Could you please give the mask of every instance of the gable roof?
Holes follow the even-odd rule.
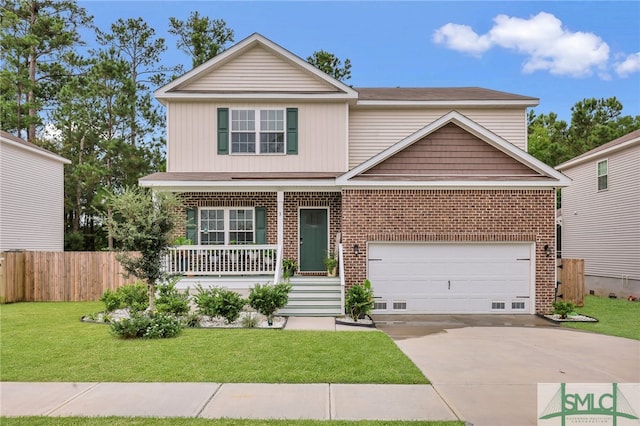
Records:
[[[569,184],[569,178],[512,144],[456,111],[452,111],[344,174],[336,179],[339,185],[372,186],[370,185],[393,186],[416,185],[416,180],[428,185],[447,186],[487,186],[491,181],[500,186],[565,186]],[[409,171],[399,171],[396,166],[395,172],[387,173],[383,169],[394,170],[394,167],[385,167],[383,164],[393,162],[394,157],[398,158],[404,155],[409,157],[416,156],[409,151],[413,145],[428,144],[428,137],[435,134],[452,123],[474,137],[468,143],[486,143],[490,148],[487,152],[502,161],[508,168],[507,173],[487,173],[479,168],[479,173],[454,173],[446,172],[442,167],[440,171],[428,170],[429,164],[420,164],[416,174]]]
[[[259,34],[255,33],[225,51],[164,86],[154,92],[156,98],[161,101],[165,99],[193,98],[220,99],[269,99],[274,98],[283,99],[302,98],[341,99],[357,99],[357,92],[350,87],[326,74],[304,60]],[[233,61],[252,51],[258,47],[282,62],[291,69],[295,70],[322,84],[327,89],[310,91],[265,91],[253,89],[246,91],[226,91],[219,88],[212,90],[205,90],[201,88],[189,91],[187,86],[219,70]],[[265,71],[256,68],[255,72],[259,75]]]
[[[39,146],[17,137],[5,131],[0,130],[0,141],[7,144],[37,155],[43,156],[53,160],[58,161],[64,164],[70,164],[71,161]]]
[[[566,170],[583,163],[597,158],[606,156],[623,149],[640,144],[640,128],[621,137],[604,144],[565,162],[555,167],[558,170]]]

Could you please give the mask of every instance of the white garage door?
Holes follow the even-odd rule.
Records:
[[[374,313],[532,313],[531,304],[534,297],[532,290],[532,243],[402,243],[370,243],[368,249],[368,275],[373,287],[376,304]]]

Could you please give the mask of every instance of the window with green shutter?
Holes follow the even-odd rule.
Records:
[[[254,154],[267,155],[280,154],[294,155],[298,153],[298,108],[276,109],[236,109],[218,108],[218,154],[224,155],[229,154]]]

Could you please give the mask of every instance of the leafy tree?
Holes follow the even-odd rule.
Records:
[[[110,32],[97,31],[97,41],[109,51],[116,59],[125,61],[129,67],[128,76],[135,91],[131,101],[127,130],[127,137],[131,146],[146,144],[149,149],[158,151],[163,142],[152,139],[164,125],[164,117],[158,105],[152,102],[151,85],[155,87],[164,84],[168,79],[168,74],[174,70],[160,65],[161,55],[167,49],[164,38],[155,38],[155,30],[149,26],[142,18],[129,18],[125,20],[119,19],[111,25]],[[155,162],[161,158],[149,158]]]
[[[0,77],[0,120],[3,124],[3,129],[14,132],[21,137],[23,130],[27,130],[27,139],[31,142],[36,143],[36,128],[42,121],[40,114],[44,108],[48,107],[58,92],[60,85],[69,74],[68,64],[76,47],[82,43],[78,29],[92,26],[92,17],[73,0],[3,0],[0,39],[0,49],[3,53],[3,65]]]
[[[307,58],[307,62],[313,65],[321,71],[338,80],[343,82],[351,78],[351,63],[349,59],[345,59],[343,67],[341,60],[331,53],[322,50],[313,52],[313,55]]]
[[[554,166],[567,159],[568,155],[567,141],[568,125],[564,120],[558,120],[557,114],[554,113],[537,115],[531,110],[528,115],[528,149],[530,154],[549,165]]]
[[[537,115],[532,111],[528,114],[528,142],[529,152],[537,158],[549,165],[554,166],[573,158],[612,140],[622,136],[640,127],[640,116],[622,116],[623,105],[613,96],[607,99],[586,98],[578,102],[571,108],[572,116],[569,124],[562,120],[558,120],[558,116],[554,113]]]
[[[133,275],[146,282],[149,301],[149,310],[153,311],[155,307],[154,303],[156,286],[160,281],[165,281],[168,277],[163,268],[163,259],[172,243],[174,231],[181,223],[181,217],[178,213],[180,205],[179,201],[173,194],[161,192],[156,194],[146,188],[136,187],[129,187],[119,195],[113,195],[108,199],[108,203],[113,213],[111,217],[105,218],[111,233],[120,247],[119,260],[128,274]],[[132,251],[140,254],[131,254]]]
[[[198,11],[190,13],[189,19],[185,21],[172,17],[169,18],[170,22],[169,33],[178,37],[177,43],[177,47],[187,54],[191,56],[193,69],[212,58],[223,52],[226,44],[234,41],[234,34],[232,29],[228,28],[225,21],[221,19],[210,19],[209,17],[201,16]]]

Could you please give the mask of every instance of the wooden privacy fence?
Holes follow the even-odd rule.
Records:
[[[557,297],[564,301],[571,302],[580,307],[584,305],[584,259],[562,259],[558,259],[558,284]]]
[[[136,278],[125,278],[125,272],[116,258],[116,252],[27,252],[0,252],[0,299],[0,303],[47,301],[97,301],[106,289],[114,290],[125,284],[134,282]]]

